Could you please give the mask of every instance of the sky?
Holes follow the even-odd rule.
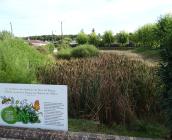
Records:
[[[52,34],[57,34],[61,34],[60,27],[61,20],[63,24],[63,34],[76,34],[82,30],[86,33],[90,33],[94,27],[96,33],[102,33],[107,30],[111,30],[115,33],[122,31],[132,32],[134,31],[143,25],[149,23],[155,23],[160,16],[168,13],[172,13],[172,0],[0,0],[0,31],[5,30],[10,30],[10,21],[12,24],[14,36],[25,36],[37,35]]]

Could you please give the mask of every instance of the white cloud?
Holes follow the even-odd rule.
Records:
[[[9,29],[9,22],[12,21],[14,28],[14,32],[16,35],[23,36],[38,34],[51,34],[52,30],[57,34],[60,34],[60,21],[63,21],[64,31],[65,34],[76,34],[82,29],[88,33],[90,32],[93,27],[97,30],[96,31],[101,33],[105,31],[111,29],[115,32],[122,30],[132,31],[136,29],[137,27],[149,22],[153,22],[156,21],[157,17],[167,12],[171,12],[172,2],[171,0],[109,0],[1,0],[0,5],[0,30],[5,29]]]

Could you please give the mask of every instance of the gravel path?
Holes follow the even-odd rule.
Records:
[[[0,140],[164,140],[162,139],[141,138],[135,137],[119,136],[113,135],[97,134],[93,133],[77,132],[67,132],[47,130],[35,129],[18,128],[6,127],[0,127]]]

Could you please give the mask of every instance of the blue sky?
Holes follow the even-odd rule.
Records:
[[[106,30],[111,30],[115,33],[124,30],[130,32],[134,31],[139,27],[147,23],[152,23],[156,22],[159,16],[168,13],[172,13],[172,0],[0,0],[0,30],[10,30],[10,22],[12,22],[14,34],[17,36],[42,35],[43,34],[52,34],[52,30],[56,34],[60,34],[60,21],[63,21],[63,30],[64,34],[77,34],[82,29],[87,33],[91,32],[93,27],[97,33],[102,33]]]

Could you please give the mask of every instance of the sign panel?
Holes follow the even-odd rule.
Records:
[[[68,124],[67,103],[67,86],[63,85],[49,85],[27,84],[0,84],[0,125],[7,126],[21,127],[32,128],[37,128],[54,130],[58,130],[67,131],[68,129]]]

